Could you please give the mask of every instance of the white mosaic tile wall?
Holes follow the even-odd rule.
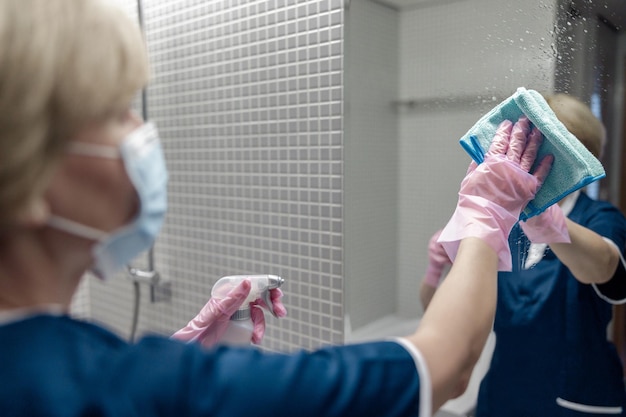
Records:
[[[205,304],[215,281],[223,275],[265,273],[281,275],[287,281],[283,288],[288,317],[278,320],[269,316],[264,348],[290,350],[343,342],[343,287],[342,276],[343,214],[342,201],[343,181],[342,86],[344,2],[340,0],[297,1],[293,0],[143,0],[146,39],[153,67],[154,78],[147,91],[148,116],[160,129],[170,174],[168,215],[154,252],[156,268],[171,285],[171,301],[151,303],[148,285],[141,285],[141,312],[137,334],[152,332],[170,334],[187,323]],[[121,277],[107,284],[89,282],[90,315],[125,335],[129,333],[134,292],[128,279]],[[130,12],[136,11],[136,2],[126,1]],[[138,266],[146,266],[146,259],[138,259]]]

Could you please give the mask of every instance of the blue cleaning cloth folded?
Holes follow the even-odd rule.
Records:
[[[522,115],[526,115],[532,124],[542,132],[544,139],[537,156],[537,161],[547,154],[553,154],[555,158],[550,172],[544,183],[534,198],[521,213],[521,220],[525,220],[540,213],[569,194],[607,175],[599,160],[593,156],[577,138],[566,129],[556,116],[540,93],[520,87],[513,95],[498,105],[484,116],[461,138],[460,143],[476,163],[480,164],[483,160],[499,124],[507,119],[515,123]]]

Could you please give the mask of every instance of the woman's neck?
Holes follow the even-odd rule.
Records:
[[[27,308],[36,308],[40,306],[58,305],[68,309],[83,273],[90,261],[89,246],[69,236],[60,236],[58,232],[45,228],[40,229],[16,231],[4,236],[0,245],[0,310]]]

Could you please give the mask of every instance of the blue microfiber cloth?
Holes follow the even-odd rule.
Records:
[[[521,213],[521,220],[525,220],[540,213],[569,194],[593,182],[606,176],[603,166],[585,147],[558,119],[540,93],[520,87],[513,95],[498,105],[479,120],[460,140],[462,146],[478,164],[482,162],[499,124],[507,119],[515,123],[521,115],[526,115],[532,124],[542,132],[544,139],[537,156],[537,162],[546,154],[553,154],[555,158],[550,172],[544,183],[534,198]]]

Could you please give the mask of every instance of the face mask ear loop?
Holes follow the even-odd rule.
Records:
[[[48,225],[57,229],[77,236],[96,241],[101,241],[107,236],[106,232],[63,218],[58,216],[52,215],[48,220]]]
[[[73,141],[69,145],[67,149],[68,153],[86,156],[97,157],[112,159],[119,159],[121,156],[119,149],[119,147],[113,146],[103,145],[84,142]]]

